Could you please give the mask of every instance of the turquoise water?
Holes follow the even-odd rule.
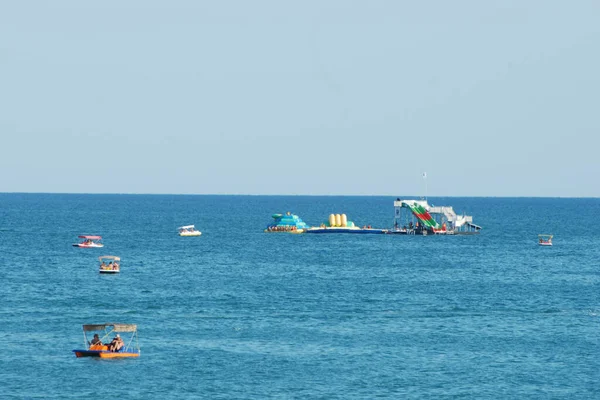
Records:
[[[394,197],[222,196],[0,194],[0,261],[2,268],[0,323],[0,398],[160,398],[164,399],[301,398],[346,399],[387,398],[598,398],[600,318],[600,235],[595,226],[600,210],[600,199],[463,198],[429,198],[430,204],[454,206],[457,212],[471,214],[483,230],[480,236],[432,237],[389,235],[299,235],[262,233],[274,213],[293,212],[313,226],[325,221],[330,213],[344,213],[359,226],[392,227]],[[141,358],[117,360],[77,359],[70,350],[83,346],[82,323],[120,322],[138,324]],[[122,273],[114,276],[98,275],[97,257],[106,254],[122,256]],[[78,234],[96,234],[104,236],[105,249],[73,249]],[[176,227],[193,223],[204,235],[194,238],[179,238]],[[554,233],[554,246],[548,249],[536,245],[537,233]]]

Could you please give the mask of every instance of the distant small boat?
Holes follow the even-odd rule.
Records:
[[[100,264],[99,269],[99,273],[104,274],[115,274],[120,272],[120,257],[107,255],[109,256],[100,256],[99,258]]]
[[[76,243],[72,245],[75,247],[86,248],[100,248],[105,246],[101,243],[102,238],[101,236],[91,235],[81,235],[77,237],[84,239],[84,241],[80,243]]]
[[[73,351],[77,357],[120,358],[139,357],[140,351],[137,335],[137,326],[133,324],[124,324],[108,323],[106,324],[89,324],[83,325],[84,343],[84,349],[77,349]],[[94,332],[93,339],[88,341],[87,334]],[[123,334],[123,339],[120,334]]]
[[[183,226],[178,228],[179,232],[179,236],[200,236],[201,232],[198,230],[196,230],[194,225],[186,225],[188,226]]]
[[[542,246],[552,246],[552,241],[553,235],[545,234],[539,234],[538,237],[538,244]]]

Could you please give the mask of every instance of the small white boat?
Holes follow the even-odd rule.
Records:
[[[538,244],[542,246],[552,246],[552,241],[553,235],[543,234],[539,234],[538,237]]]
[[[99,269],[99,273],[104,274],[115,274],[120,272],[120,262],[121,262],[120,258],[116,256],[112,256],[108,255],[109,256],[100,256],[99,258],[100,264]]]
[[[179,234],[179,236],[200,236],[201,234],[200,230],[196,230],[194,225],[186,225],[188,226],[183,226],[178,228]]]

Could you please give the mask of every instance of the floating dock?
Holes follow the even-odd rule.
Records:
[[[382,234],[387,232],[387,230],[373,228],[370,226],[366,226],[362,228],[355,225],[354,222],[348,220],[346,214],[330,214],[328,221],[321,224],[320,227],[315,227],[309,228],[304,231],[306,233],[316,233],[320,234],[327,233],[341,233],[364,234]]]

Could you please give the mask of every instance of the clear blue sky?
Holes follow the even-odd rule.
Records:
[[[600,2],[596,1],[303,1],[73,1],[5,1],[0,8],[0,192],[295,194],[398,195],[423,193],[422,171],[426,171],[429,196],[600,196]]]

